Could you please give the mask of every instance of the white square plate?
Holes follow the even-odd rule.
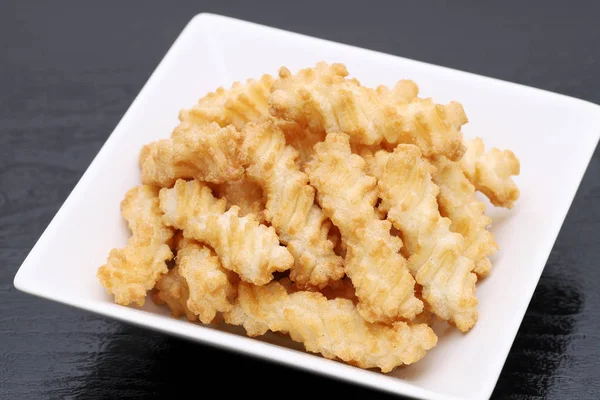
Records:
[[[390,392],[426,399],[486,399],[491,394],[553,245],[600,135],[600,107],[584,101],[515,84],[301,35],[215,15],[201,14],[192,19],[166,55],[26,259],[15,277],[14,284],[19,290],[137,325],[238,351]],[[346,63],[350,73],[366,85],[391,84],[402,78],[414,79],[420,87],[422,96],[430,96],[440,103],[456,100],[462,103],[470,120],[464,131],[465,137],[482,136],[487,147],[511,148],[521,160],[521,174],[516,180],[521,190],[521,197],[512,211],[487,208],[493,220],[493,230],[501,250],[493,260],[494,268],[490,277],[478,285],[480,318],[474,329],[465,336],[452,328],[442,334],[436,347],[417,363],[387,375],[360,369],[304,352],[298,344],[269,335],[259,340],[247,338],[240,329],[219,330],[172,318],[163,310],[148,304],[141,310],[115,305],[96,279],[97,267],[104,263],[110,249],[126,244],[128,232],[119,210],[119,204],[126,191],[140,182],[137,159],[141,145],[168,136],[176,124],[179,110],[195,103],[199,97],[221,85],[228,86],[234,81],[276,72],[282,64],[294,70],[312,65],[321,60]]]

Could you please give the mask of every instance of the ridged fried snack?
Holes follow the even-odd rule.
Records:
[[[181,121],[202,125],[215,122],[222,127],[232,124],[238,129],[242,129],[247,122],[269,115],[268,97],[274,80],[272,76],[265,74],[259,79],[248,79],[245,83],[235,82],[228,91],[222,87],[200,99],[191,109],[183,109],[178,116]]]
[[[160,140],[143,147],[139,157],[143,184],[165,187],[171,187],[177,179],[190,179],[197,178],[207,182],[219,183],[239,179],[244,175],[243,158],[239,152],[242,141],[241,133],[232,126],[222,128],[215,123],[200,126],[192,124],[182,123],[177,126],[169,139]]]
[[[290,277],[300,288],[308,285],[322,287],[333,281],[340,279],[344,274],[341,258],[334,253],[334,245],[328,240],[329,222],[320,207],[314,203],[315,189],[308,185],[308,176],[300,170],[297,164],[298,152],[292,147],[287,145],[284,134],[271,118],[247,124],[243,130],[244,136],[243,152],[247,157],[249,164],[247,171],[248,175],[261,185],[267,197],[266,210],[266,218],[276,230],[280,238],[294,257],[295,262],[290,271]]]
[[[500,150],[494,147],[486,153],[482,138],[476,138],[465,142],[467,150],[460,162],[463,171],[469,180],[475,187],[479,191],[486,195],[494,206],[512,208],[515,201],[519,198],[520,192],[512,177],[520,174],[520,163],[518,159],[511,150]]]
[[[186,315],[188,319],[193,322],[199,320],[205,324],[211,324],[218,312],[230,311],[236,292],[236,288],[228,278],[227,270],[223,269],[218,259],[209,248],[193,240],[183,238],[179,243],[176,258],[176,265],[160,278],[156,285],[152,300],[158,305],[166,304],[176,318]]]
[[[249,336],[257,336],[265,334],[268,330],[288,333],[294,341],[303,343],[307,351],[320,354],[329,359],[339,359],[362,368],[380,368],[382,372],[388,372],[400,365],[413,363],[421,359],[427,351],[436,345],[437,337],[426,324],[410,325],[404,322],[395,322],[390,325],[372,324],[365,321],[358,312],[352,301],[340,298],[329,300],[320,293],[301,291],[290,294],[277,282],[272,282],[267,285],[259,287],[241,282],[239,286],[237,302],[233,310],[224,314],[225,321],[230,324],[243,326]]]
[[[178,267],[181,275],[185,280],[189,289],[189,298],[186,304],[188,309],[193,313],[198,316],[201,322],[207,324],[212,322],[218,312],[225,312],[231,310],[236,291],[235,286],[229,281],[227,271],[222,267],[218,257],[207,247],[190,239],[184,239],[181,244],[176,257]]]
[[[365,161],[359,156],[351,153],[348,135],[340,133],[329,133],[325,142],[315,145],[315,157],[307,166],[310,183],[318,190],[318,200],[325,213],[339,229],[347,248],[345,269],[356,289],[356,294],[359,300],[358,311],[367,321],[390,323],[400,318],[412,319],[423,310],[423,303],[415,297],[414,290],[415,281],[410,273],[405,259],[399,253],[402,244],[400,239],[390,235],[391,222],[377,218],[374,207],[377,197],[375,178],[367,176],[365,169]]]
[[[210,245],[218,255],[224,268],[236,272],[242,280],[259,285],[265,284],[273,279],[273,271],[287,271],[293,264],[293,257],[285,247],[281,246],[274,228],[259,224],[252,214],[242,217],[238,217],[239,207],[233,206],[225,213],[226,199],[216,199],[212,194],[210,189],[198,181],[188,181],[178,180],[172,189],[163,188],[160,192],[160,206],[164,213],[163,221],[168,225],[183,230],[184,236]]]
[[[380,98],[384,99],[393,103],[409,103],[416,99],[418,95],[419,91],[418,85],[414,81],[410,80],[400,80],[391,89],[386,86],[381,85],[376,88],[376,91]]]
[[[151,186],[143,185],[129,190],[120,205],[123,217],[127,221],[132,234],[124,248],[111,250],[106,264],[102,265],[97,272],[97,277],[108,292],[114,295],[115,302],[122,305],[128,305],[134,303],[140,306],[144,305],[147,291],[152,289],[161,275],[167,273],[168,269],[166,262],[170,260],[173,255],[168,243],[174,234],[173,230],[163,224],[158,195],[159,189]]]
[[[286,142],[295,148],[299,153],[298,163],[302,169],[310,160],[314,154],[313,145],[324,140],[326,135],[325,131],[307,129],[295,122],[278,119],[277,123],[285,134]],[[410,102],[415,99],[418,93],[418,87],[415,82],[408,80],[399,80],[392,89],[385,86],[381,85],[376,88],[377,93],[383,100],[394,104]],[[373,147],[379,148],[379,144]]]
[[[465,333],[477,322],[477,307],[478,301],[475,295],[475,285],[478,278],[471,272],[475,266],[472,260],[462,255],[464,240],[461,235],[450,231],[451,221],[447,218],[442,218],[438,210],[437,196],[440,188],[431,180],[432,165],[422,158],[420,149],[413,145],[398,145],[392,154],[382,150],[375,154],[375,161],[380,167],[376,173],[381,201],[380,208],[387,213],[387,218],[402,234],[402,238],[410,256],[408,260],[410,269],[416,280],[422,287],[422,297],[439,317],[452,323]]]
[[[98,269],[98,278],[119,304],[142,304],[149,289],[156,304],[166,305],[174,316],[210,324],[223,322],[244,327],[250,337],[271,331],[288,334],[310,352],[363,368],[378,368],[383,372],[420,360],[438,341],[431,327],[435,319],[443,319],[465,332],[477,322],[476,278],[490,274],[490,255],[499,250],[477,190],[488,196],[494,205],[511,208],[520,195],[512,177],[520,173],[520,163],[511,151],[485,150],[480,139],[464,142],[461,129],[469,121],[460,103],[437,104],[430,98],[420,97],[417,83],[404,79],[391,86],[364,87],[356,78],[350,78],[344,64],[322,62],[293,74],[283,66],[277,78],[266,75],[211,92],[189,108],[180,111],[180,122],[168,138],[144,146],[139,157],[143,185],[129,192],[121,210],[133,233],[125,249],[112,249],[106,264]],[[174,266],[167,267],[175,252]]]
[[[279,119],[276,121],[285,134],[287,143],[297,149],[299,153],[299,164],[302,169],[310,160],[314,153],[313,147],[316,143],[324,141],[326,135],[325,131],[314,131],[303,127],[298,123]],[[392,104],[396,104],[409,102],[415,99],[418,93],[418,87],[415,82],[408,80],[399,80],[392,89],[385,86],[381,85],[376,88],[376,92],[384,102],[388,102]],[[387,143],[378,144],[369,146],[367,145],[353,144],[353,153],[355,148],[373,149],[377,150],[384,146],[394,146]]]
[[[282,119],[295,122],[314,132],[344,132],[350,135],[354,144],[376,145],[386,141],[391,144],[406,143],[418,145],[426,156],[444,155],[453,160],[459,159],[464,152],[461,133],[448,119],[446,107],[434,104],[432,100],[416,98],[409,103],[399,102],[387,95],[381,96],[375,90],[361,86],[355,79],[346,79],[348,72],[344,65],[335,63],[330,65],[320,61],[315,68],[300,70],[295,76],[285,67],[281,68],[270,98],[271,114]]]
[[[491,220],[485,213],[485,204],[476,199],[475,188],[466,177],[459,163],[450,161],[442,157],[432,162],[437,169],[433,175],[433,180],[439,187],[438,202],[441,215],[449,218],[452,222],[450,226],[451,231],[461,234],[465,238],[463,254],[476,262],[474,271],[480,278],[488,275],[492,266],[488,256],[493,254],[499,249],[493,235],[488,229],[491,224]]]
[[[156,284],[154,293],[152,295],[152,299],[155,304],[160,306],[166,304],[175,318],[179,318],[185,315],[189,321],[194,322],[198,320],[198,316],[191,311],[187,305],[189,298],[189,288],[186,280],[182,277],[178,265],[169,270],[166,274],[162,275]]]

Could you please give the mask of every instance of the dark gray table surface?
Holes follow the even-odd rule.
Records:
[[[109,398],[166,397],[188,387],[202,397],[205,388],[220,388],[224,394],[245,396],[251,393],[273,398],[288,394],[272,389],[272,381],[286,382],[290,391],[298,390],[312,397],[331,392],[337,396],[388,396],[371,390],[137,328],[20,293],[11,284],[19,266],[184,25],[198,12],[218,13],[320,37],[546,89],[600,103],[600,2],[518,1],[487,2],[467,1],[441,2],[343,2],[307,1],[290,3],[238,1],[104,1],[92,2],[70,1],[37,2],[0,0],[0,399]],[[496,388],[494,399],[600,399],[600,151],[596,151],[558,238]],[[578,132],[564,132],[576,141]]]

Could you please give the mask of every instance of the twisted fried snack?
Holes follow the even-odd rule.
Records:
[[[408,260],[410,269],[416,280],[422,287],[422,297],[430,306],[433,312],[443,319],[452,323],[465,333],[477,322],[477,299],[475,295],[475,285],[478,278],[471,272],[475,266],[472,260],[462,255],[464,238],[459,234],[451,232],[449,228],[452,221],[440,216],[436,197],[439,191],[438,186],[433,183],[431,176],[432,166],[421,155],[419,148],[413,145],[398,145],[392,154],[382,150],[375,154],[375,161],[380,167],[376,174],[381,201],[380,208],[387,213],[387,218],[400,231],[410,256]]]
[[[114,295],[115,302],[122,305],[128,305],[134,303],[140,306],[144,305],[147,291],[152,289],[161,275],[167,273],[168,269],[166,262],[170,260],[173,255],[168,244],[174,234],[173,230],[162,223],[162,213],[159,207],[158,189],[153,187],[144,185],[129,190],[120,205],[122,214],[128,224],[132,234],[124,248],[111,250],[106,264],[102,265],[97,272],[97,277],[108,292]]]
[[[461,234],[464,238],[464,245],[463,254],[475,262],[474,272],[480,277],[484,277],[488,275],[492,266],[488,256],[499,250],[492,233],[487,229],[491,224],[491,220],[485,213],[485,204],[475,198],[475,188],[466,177],[459,163],[452,162],[442,157],[432,162],[437,169],[433,175],[434,183],[439,186],[438,202],[441,215],[451,220],[450,230]]]
[[[222,127],[232,125],[241,130],[247,122],[269,115],[268,95],[275,80],[272,76],[265,74],[259,79],[248,79],[245,83],[235,82],[228,91],[222,87],[200,99],[191,109],[183,109],[178,116],[181,121],[202,125],[215,122]]]
[[[482,138],[476,138],[466,142],[467,150],[460,162],[463,171],[469,180],[475,187],[479,191],[486,195],[494,206],[512,208],[515,201],[519,198],[520,192],[517,186],[511,177],[520,173],[520,163],[518,159],[511,150],[500,150],[494,147],[486,153]]]
[[[242,280],[259,285],[267,284],[273,277],[273,271],[287,271],[293,264],[293,257],[285,247],[281,246],[274,228],[259,224],[251,213],[244,217],[238,217],[239,207],[233,206],[225,213],[226,199],[217,200],[212,194],[210,189],[198,181],[188,181],[178,180],[172,189],[163,188],[160,192],[160,206],[164,213],[163,221],[168,225],[183,230],[185,237],[192,238],[210,245],[218,255],[224,268],[236,272]]]
[[[188,308],[189,292],[189,288],[185,279],[181,276],[179,267],[176,266],[171,269],[158,280],[155,287],[155,291],[152,295],[153,302],[157,305],[167,305],[174,317],[179,318],[185,314],[188,320],[194,322],[198,320],[198,316]]]
[[[415,98],[410,103],[399,102],[387,95],[381,96],[375,90],[361,86],[355,79],[344,79],[349,73],[343,64],[328,64],[321,62],[314,68],[301,70],[294,76],[285,66],[279,70],[279,79],[275,82],[270,99],[271,114],[284,120],[296,122],[314,132],[347,132],[355,144],[375,145],[386,141],[391,144],[406,143],[417,144],[428,158],[439,154],[444,155],[453,160],[459,159],[464,152],[461,133],[448,119],[446,107],[434,104],[432,100]]]
[[[221,128],[218,124],[214,123],[201,126],[187,123],[181,123],[174,129],[171,138],[158,141],[144,146],[140,154],[139,160],[143,184],[165,187],[171,187],[177,179],[188,179],[197,178],[207,182],[220,183],[241,178],[244,172],[242,155],[239,151],[242,141],[242,134],[232,126]]]
[[[231,310],[233,298],[235,297],[236,289],[234,285],[229,282],[227,271],[222,267],[218,258],[207,247],[189,239],[183,239],[177,254],[177,263],[181,275],[185,280],[189,289],[189,297],[186,303],[188,309],[193,313],[198,316],[201,322],[207,324],[212,322],[218,312],[225,312]]]
[[[301,287],[308,285],[322,287],[333,281],[340,279],[344,274],[341,257],[335,254],[333,244],[328,240],[329,222],[318,205],[314,204],[315,192],[314,188],[308,185],[308,176],[300,170],[296,162],[299,153],[292,147],[286,145],[284,134],[271,119],[248,123],[243,131],[244,137],[243,153],[248,157],[249,165],[247,169],[248,175],[261,185],[267,197],[266,210],[266,218],[276,230],[280,238],[294,257],[295,262],[290,271],[290,278]]]
[[[277,120],[278,124],[285,134],[287,143],[297,149],[299,153],[299,157],[298,161],[300,166],[303,167],[310,161],[314,153],[313,147],[316,143],[321,142],[325,139],[326,134],[324,130],[312,130],[302,127],[299,123],[282,120]],[[377,93],[383,101],[393,104],[410,102],[416,98],[418,93],[418,87],[415,82],[408,80],[399,80],[392,89],[385,86],[381,85],[376,88]],[[381,144],[385,146],[390,145],[386,143]],[[374,147],[380,147],[379,144]]]
[[[364,368],[378,367],[383,372],[388,372],[400,365],[413,363],[421,359],[427,351],[436,345],[437,337],[426,324],[410,325],[404,322],[395,322],[391,325],[373,324],[366,322],[357,311],[352,301],[340,298],[329,300],[320,293],[300,291],[290,294],[277,282],[272,282],[267,285],[259,287],[247,284],[242,282],[238,289],[238,299],[232,311],[224,314],[226,323],[244,326],[249,336],[257,336],[265,334],[268,330],[288,333],[292,340],[303,343],[307,351],[320,354],[329,359],[338,358],[348,363]]]
[[[390,235],[391,222],[378,219],[373,206],[377,200],[376,181],[365,173],[365,161],[359,156],[351,153],[348,135],[340,133],[330,133],[324,142],[315,145],[315,157],[307,166],[310,183],[318,190],[318,199],[324,212],[340,230],[342,238],[347,247],[347,253],[345,269],[356,289],[356,294],[359,300],[358,311],[367,321],[390,323],[400,318],[411,319],[423,310],[423,303],[415,297],[414,290],[415,281],[409,271],[406,261],[399,253],[402,244],[400,239]]]

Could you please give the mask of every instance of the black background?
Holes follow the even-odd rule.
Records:
[[[259,395],[277,399],[297,391],[308,396],[388,396],[370,390],[140,329],[19,293],[11,284],[18,267],[185,24],[198,12],[218,13],[346,43],[538,87],[600,103],[600,2],[529,1],[476,2],[472,1],[358,2],[299,1],[295,3],[238,1],[104,1],[92,2],[74,1],[30,2],[0,0],[0,397],[4,399],[167,397],[189,388],[202,398],[206,389],[216,388],[229,396]],[[597,399],[600,395],[600,272],[597,265],[600,259],[600,151],[596,151],[552,252],[495,391],[494,399]],[[285,389],[274,390],[272,382],[283,382]],[[577,140],[577,132],[565,133]]]

